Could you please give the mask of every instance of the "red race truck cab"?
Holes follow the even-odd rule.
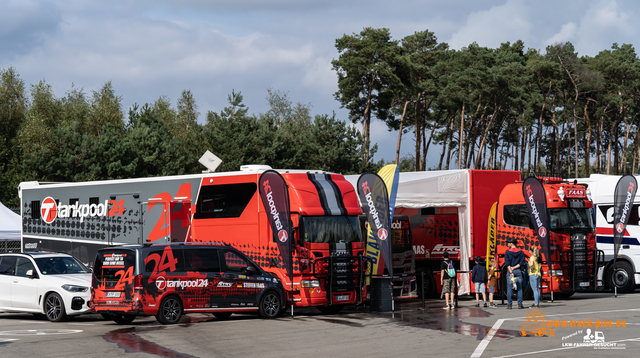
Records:
[[[265,166],[244,166],[245,174],[240,174],[203,178],[191,227],[191,242],[223,242],[239,249],[266,269],[279,277],[287,291],[288,299],[297,307],[317,306],[323,311],[336,311],[348,304],[361,303],[365,294],[364,277],[365,262],[363,258],[364,245],[359,228],[358,216],[361,212],[355,190],[340,174],[294,170],[279,171],[288,184],[293,228],[293,283],[289,281],[265,211],[257,191],[257,184],[261,173],[271,168]]]
[[[596,237],[593,219],[593,205],[584,186],[568,182],[560,178],[548,177],[541,177],[547,200],[547,206],[550,228],[550,258],[545,257],[544,250],[540,250],[543,262],[542,269],[541,293],[548,293],[552,290],[561,297],[569,297],[575,292],[602,288],[602,283],[598,284],[597,275],[598,264],[603,260],[603,252],[596,249]],[[540,244],[529,220],[530,216],[522,194],[522,182],[504,186],[498,201],[497,220],[497,248],[498,264],[502,265],[507,247],[506,240],[511,237],[515,238],[527,257],[530,255],[529,250],[534,246],[540,248]],[[550,260],[552,273],[548,273],[547,264]],[[506,277],[503,269],[502,280]],[[527,288],[525,294],[531,291]]]

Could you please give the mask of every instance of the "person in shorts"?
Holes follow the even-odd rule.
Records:
[[[456,277],[450,277],[447,272],[450,266],[454,266],[451,260],[449,260],[449,255],[446,251],[443,255],[444,260],[441,264],[441,284],[443,287],[443,292],[446,302],[446,306],[442,309],[448,310],[454,308],[454,295],[455,283]]]
[[[490,268],[488,274],[489,301],[489,306],[493,308],[497,308],[497,305],[493,302],[493,298],[497,285],[497,265],[495,259],[492,258],[490,261]]]
[[[480,307],[479,298],[480,293],[482,293],[483,301],[483,306],[487,308],[486,295],[486,289],[485,284],[488,280],[488,276],[487,271],[485,266],[486,264],[483,259],[479,255],[475,259],[476,264],[472,270],[472,283],[473,281],[475,286],[475,290],[476,302],[475,307]]]

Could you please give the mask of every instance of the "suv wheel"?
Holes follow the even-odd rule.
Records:
[[[179,322],[181,318],[182,314],[182,305],[180,301],[177,297],[173,296],[169,296],[163,299],[160,305],[159,310],[156,317],[158,321],[162,324],[174,324]]]
[[[51,293],[46,297],[45,302],[45,313],[48,320],[52,322],[58,322],[63,321],[66,317],[66,313],[64,304],[62,299],[59,294],[55,293]]]
[[[280,298],[278,294],[272,291],[265,293],[260,302],[259,311],[260,315],[264,318],[274,318],[278,316],[281,312],[281,302]]]

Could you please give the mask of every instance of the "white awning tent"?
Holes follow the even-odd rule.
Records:
[[[396,207],[400,207],[416,209],[432,207],[457,207],[459,220],[460,266],[460,271],[470,271],[469,266],[471,247],[470,239],[471,235],[470,200],[469,180],[470,170],[443,170],[439,171],[409,172],[400,173],[396,202]],[[459,294],[466,294],[470,292],[469,275],[460,274],[460,281]],[[344,176],[356,188],[359,175]]]
[[[0,241],[21,241],[21,220],[20,216],[9,209],[0,202]]]

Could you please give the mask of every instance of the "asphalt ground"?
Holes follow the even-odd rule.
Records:
[[[545,296],[540,309],[506,309],[506,304],[495,308],[474,307],[476,301],[463,297],[455,310],[442,310],[443,300],[427,300],[423,310],[421,300],[396,302],[394,312],[372,313],[368,306],[352,306],[335,315],[322,315],[315,309],[295,309],[293,319],[290,312],[275,320],[266,320],[249,315],[234,315],[224,321],[204,314],[186,315],[178,325],[165,326],[158,324],[154,317],[139,317],[130,325],[118,325],[95,314],[79,316],[67,322],[52,323],[43,318],[27,314],[0,313],[0,357],[154,357],[290,357],[313,356],[342,357],[424,357],[429,356],[470,357],[567,357],[636,356],[640,345],[640,294],[620,294],[616,299],[611,292],[575,294],[571,299],[551,301]],[[604,327],[605,322],[613,321],[613,327]],[[530,306],[533,301],[525,301],[525,306]]]

